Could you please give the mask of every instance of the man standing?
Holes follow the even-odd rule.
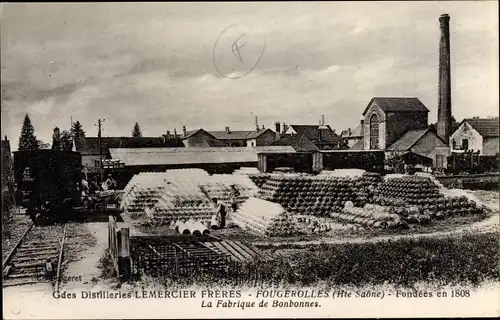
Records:
[[[218,202],[218,198],[214,198],[212,199],[213,203],[217,206],[217,215],[219,224],[219,228],[222,229],[224,228],[226,224],[226,220],[227,210],[226,205],[222,202]]]

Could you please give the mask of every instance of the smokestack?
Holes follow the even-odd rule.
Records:
[[[183,126],[183,136],[186,137],[187,135],[187,130],[185,126]]]
[[[226,128],[225,126],[225,131],[228,135],[229,134],[231,133],[230,128],[228,125]]]
[[[281,137],[281,126],[280,122],[275,122],[275,141],[278,141]]]
[[[259,131],[258,116],[255,116],[255,121],[256,131]]]
[[[439,65],[438,110],[437,133],[444,141],[448,142],[451,128],[451,79],[450,56],[450,44],[449,23],[450,17],[446,14],[442,14],[439,19],[441,34],[439,46]]]
[[[321,125],[324,125],[325,123],[325,115],[322,115],[321,118]]]

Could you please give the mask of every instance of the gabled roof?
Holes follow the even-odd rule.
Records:
[[[423,136],[429,132],[433,134],[435,134],[428,128],[426,129],[412,130],[408,131],[391,145],[387,150],[390,151],[406,151],[411,149]]]
[[[414,97],[375,97],[370,100],[362,115],[364,116],[373,103],[375,103],[385,112],[409,111],[416,112],[430,112],[425,106],[418,98]]]
[[[271,146],[290,146],[294,148],[297,152],[301,152],[318,151],[319,149],[313,142],[304,135],[285,135],[279,140],[274,142]]]
[[[211,136],[211,137],[215,139],[215,135],[214,137],[212,134],[205,130],[201,128],[200,129],[188,131],[186,132],[186,136],[182,137],[182,139],[185,139],[190,137],[200,132],[202,132],[206,134]]]
[[[465,122],[469,123],[470,125],[484,137],[496,137],[500,136],[499,123],[499,118],[473,118],[469,119],[465,119],[460,123],[459,127]]]
[[[247,139],[253,139],[257,138],[264,133],[268,131],[272,132],[274,135],[274,131],[272,131],[272,130],[268,128],[263,130],[262,129],[258,131],[254,131],[250,132],[246,138]]]
[[[333,131],[329,125],[325,126],[328,128],[321,131],[321,141],[319,141],[319,125],[290,125],[289,128],[291,127],[297,134],[297,136],[305,136],[313,143],[317,145],[324,144],[336,144],[340,142],[341,138]]]
[[[168,138],[166,139],[162,137],[101,137],[102,154],[107,154],[110,148],[149,148],[172,147],[183,147],[182,140],[179,138]],[[99,155],[99,137],[85,137],[83,143],[77,145],[77,151],[84,155]]]

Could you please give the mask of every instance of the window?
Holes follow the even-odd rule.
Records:
[[[251,144],[252,148],[253,147],[255,146],[255,142],[252,141]]]
[[[468,139],[462,139],[462,149],[466,151],[469,149]]]
[[[455,150],[456,150],[456,142],[453,138],[452,140],[452,149]]]
[[[379,149],[379,119],[377,114],[373,114],[370,118],[369,122],[370,128],[370,149]]]

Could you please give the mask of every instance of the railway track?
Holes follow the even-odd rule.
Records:
[[[66,235],[66,225],[36,226],[32,224],[26,231],[7,257],[2,264],[3,274],[3,287],[42,283],[50,283],[55,280],[55,290],[58,291],[61,266]]]

